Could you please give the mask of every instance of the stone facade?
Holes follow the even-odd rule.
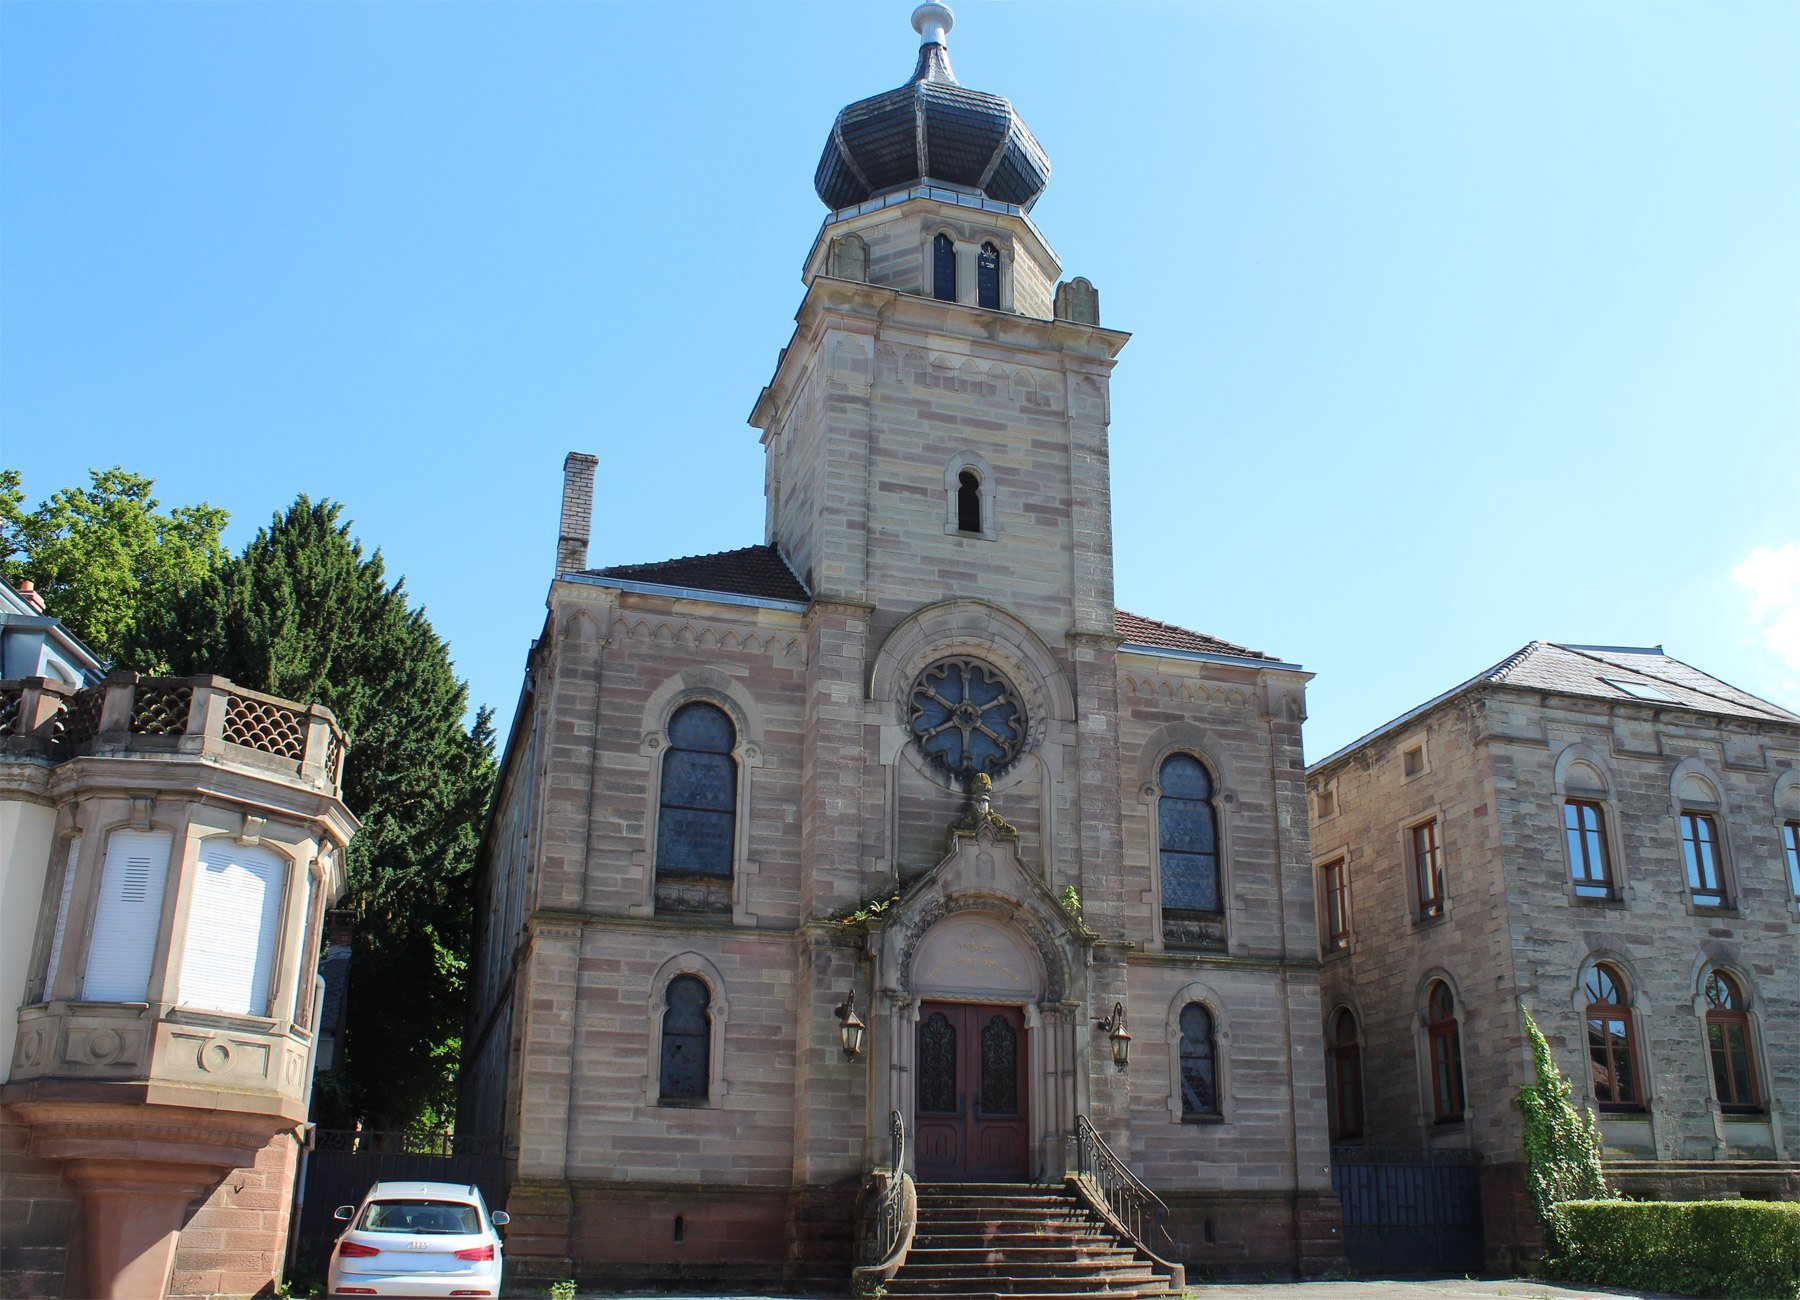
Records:
[[[1127,335],[1098,325],[1097,297],[1084,281],[1057,288],[1060,265],[1022,209],[927,181],[832,215],[807,258],[796,331],[751,414],[767,452],[765,545],[687,561],[591,571],[571,541],[591,498],[571,479],[546,626],[532,652],[479,869],[481,923],[459,1128],[505,1138],[514,1270],[587,1279],[720,1276],[844,1283],[864,1179],[887,1155],[890,1112],[904,1117],[909,1168],[973,1152],[973,1138],[920,1130],[921,1042],[933,1008],[979,1007],[1022,1028],[1002,1031],[1017,1072],[1016,1119],[992,1149],[1017,1179],[1061,1182],[1081,1114],[1169,1201],[1177,1256],[1200,1268],[1314,1271],[1339,1256],[1322,1105],[1318,973],[1299,732],[1307,673],[1263,654],[1114,611],[1108,467],[1111,370]],[[729,722],[728,870],[705,878],[672,870],[663,840],[677,710],[700,703]],[[913,726],[923,675],[950,661],[1003,685],[1017,724],[978,817],[968,776],[935,764]],[[1219,829],[1219,902],[1186,932],[1164,911],[1157,822],[1163,764],[1177,755],[1205,774],[1205,813]],[[1206,1009],[1218,1103],[1183,1107],[1179,1050],[1186,1009]],[[707,996],[685,1052],[706,1045],[697,1092],[669,1093],[674,988]],[[1123,1006],[1133,1047],[1128,1071],[1114,1069],[1102,1020]],[[997,307],[979,304],[972,274],[982,250],[999,250]],[[940,235],[954,248],[958,290],[934,297],[932,249]],[[847,1058],[839,1029],[850,997],[869,1034],[858,1057]]]
[[[1499,1263],[1536,1240],[1520,1184],[1521,1120],[1515,1096],[1532,1069],[1518,1006],[1528,1006],[1578,1093],[1596,1102],[1608,1081],[1589,1067],[1587,980],[1598,962],[1623,988],[1631,1042],[1629,1101],[1608,1092],[1601,1116],[1609,1175],[1634,1195],[1800,1196],[1800,1157],[1793,1130],[1800,1103],[1800,887],[1784,854],[1784,826],[1800,822],[1800,718],[1650,650],[1534,644],[1476,679],[1308,769],[1323,934],[1325,1038],[1347,1008],[1360,1031],[1363,1124],[1348,1141],[1398,1148],[1470,1147],[1481,1153],[1489,1255]],[[1740,1110],[1722,1106],[1708,1045],[1708,977],[1718,971],[1736,982],[1746,1007],[1756,1096]],[[1433,1093],[1429,990],[1440,979],[1454,996],[1466,1102],[1459,1116],[1439,1121]],[[1722,836],[1723,906],[1696,903],[1684,859],[1682,814],[1706,815]],[[1434,821],[1442,859],[1442,906],[1422,905],[1413,829]],[[1348,931],[1342,948],[1330,948],[1325,868],[1342,863],[1348,880]],[[1570,802],[1598,809],[1594,835],[1570,844],[1564,820]],[[1575,874],[1583,860],[1604,864],[1606,880]],[[1359,1126],[1334,1112],[1335,1130]]]
[[[17,1016],[0,1108],[0,1292],[21,1298],[266,1295],[281,1277],[299,1145],[310,1096],[318,991],[313,961],[326,911],[342,889],[342,852],[357,824],[338,796],[345,737],[328,712],[249,692],[219,678],[151,679],[124,672],[79,692],[42,677],[0,683],[0,810],[41,832],[0,843],[6,896],[29,892],[22,986],[8,990]]]

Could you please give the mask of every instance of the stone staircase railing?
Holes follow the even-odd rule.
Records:
[[[904,1264],[914,1236],[917,1220],[917,1193],[914,1181],[904,1170],[905,1128],[901,1114],[896,1110],[890,1113],[891,1154],[888,1169],[872,1171],[865,1194],[864,1257],[867,1262],[852,1271],[852,1289],[857,1296],[876,1294],[890,1282]]]

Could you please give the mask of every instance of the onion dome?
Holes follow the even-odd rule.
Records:
[[[849,207],[885,191],[929,180],[980,191],[991,199],[1029,209],[1046,187],[1050,171],[1048,157],[1005,97],[961,87],[952,71],[944,39],[955,20],[947,5],[926,2],[916,9],[911,22],[922,38],[917,64],[907,85],[852,104],[839,113],[815,173],[815,190],[832,210]]]

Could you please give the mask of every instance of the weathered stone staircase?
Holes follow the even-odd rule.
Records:
[[[929,1296],[941,1300],[973,1300],[977,1297],[1063,1298],[1075,1296],[1166,1297],[1182,1295],[1168,1268],[1141,1251],[1065,1187],[1028,1184],[921,1184],[917,1189],[917,1225],[911,1248],[897,1274],[886,1285],[886,1296]]]

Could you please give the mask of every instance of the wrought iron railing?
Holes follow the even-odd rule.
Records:
[[[890,1113],[891,1156],[888,1175],[873,1214],[874,1222],[869,1251],[869,1263],[879,1263],[893,1254],[904,1234],[906,1216],[904,1195],[907,1178],[904,1172],[905,1125],[900,1112],[896,1109]]]
[[[1077,1174],[1085,1180],[1121,1226],[1141,1245],[1148,1249],[1154,1249],[1145,1231],[1147,1221],[1162,1243],[1173,1246],[1165,1227],[1169,1207],[1138,1178],[1104,1140],[1085,1115],[1077,1115],[1074,1137]]]

